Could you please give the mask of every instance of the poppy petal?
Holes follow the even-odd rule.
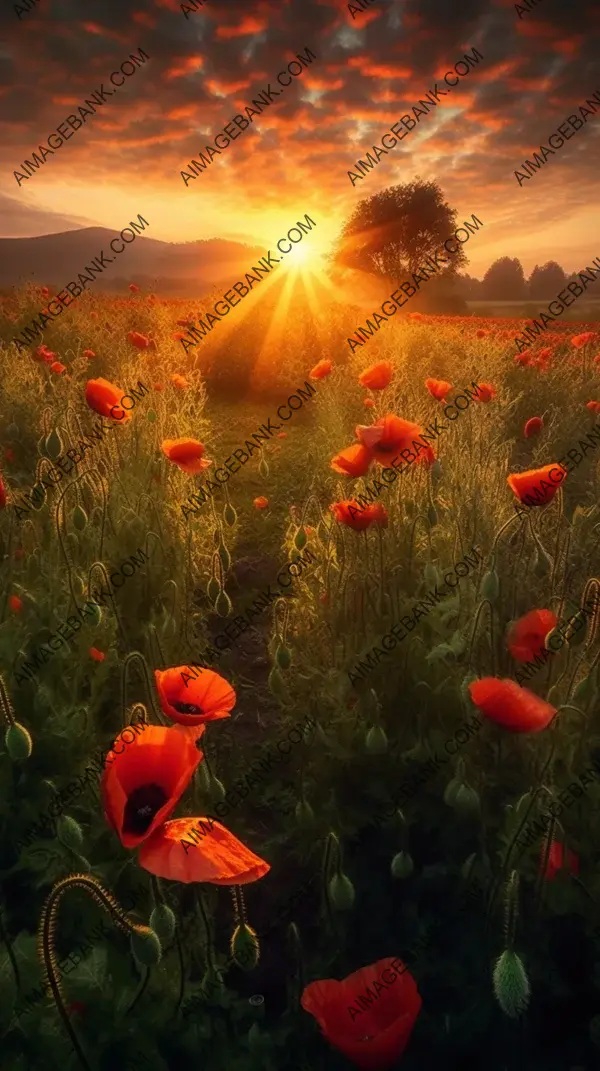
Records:
[[[206,818],[185,817],[166,822],[140,847],[139,864],[154,875],[183,883],[204,882],[220,885],[246,884],[261,879],[270,869],[270,865],[251,851],[219,822]]]
[[[489,718],[504,728],[514,732],[540,732],[549,725],[557,712],[555,708],[527,689],[522,687],[511,679],[501,679],[493,677],[486,677],[471,683],[469,689],[473,703]]]
[[[193,670],[184,665],[163,670],[155,670],[155,679],[161,707],[166,716],[184,726],[199,725],[209,721],[229,717],[236,701],[236,693],[229,683],[217,673],[209,669]],[[182,674],[193,679],[184,680]],[[194,678],[195,673],[200,674]]]

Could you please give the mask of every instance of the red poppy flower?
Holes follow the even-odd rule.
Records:
[[[390,383],[392,376],[392,367],[390,361],[384,361],[375,364],[366,369],[358,378],[358,382],[362,386],[372,390],[381,390],[386,388]]]
[[[50,290],[47,286],[42,286],[40,290],[42,296],[46,298],[50,295]]]
[[[366,398],[365,398],[363,403],[365,407],[370,408],[374,407],[375,403],[373,399],[372,399],[368,397]]]
[[[186,338],[186,335],[182,332],[174,332],[171,337],[175,341],[180,341],[185,338]]]
[[[177,388],[182,389],[189,387],[189,382],[185,378],[185,377],[179,374],[173,374],[169,377]]]
[[[66,371],[66,366],[58,361],[54,361],[50,366],[50,371],[56,374],[61,374]]]
[[[538,360],[543,361],[547,360],[552,356],[553,352],[552,347],[545,347],[538,352],[537,356]]]
[[[95,358],[96,355],[94,351],[90,349],[86,349],[82,351],[82,356],[88,358],[86,359],[91,359]]]
[[[252,501],[256,509],[265,510],[269,505],[269,501],[267,497],[263,496],[259,496]]]
[[[600,412],[600,402],[596,401],[590,401],[586,404],[586,408],[592,412],[596,413]]]
[[[229,717],[236,701],[236,693],[229,683],[213,670],[203,669],[194,677],[197,671],[183,665],[162,670],[155,670],[155,679],[161,707],[166,716],[184,726],[201,725],[206,722]]]
[[[482,338],[484,337],[489,333],[481,329],[476,330],[476,337],[478,338]]]
[[[51,352],[45,344],[40,344],[37,348],[32,354],[33,359],[40,362],[47,361],[49,356]],[[56,354],[52,354],[51,358],[52,360],[55,358]]]
[[[150,342],[149,338],[140,333],[135,331],[132,331],[127,333],[127,338],[137,349],[145,349],[149,348]]]
[[[304,988],[301,998],[301,1006],[315,1018],[328,1041],[358,1067],[367,1071],[387,1071],[402,1057],[423,1004],[414,978],[399,959],[388,957],[354,972],[341,981],[329,979],[312,982]]]
[[[188,318],[188,320],[183,319],[176,321],[177,326],[189,328],[188,329],[195,325],[193,323],[193,318]],[[181,336],[184,337],[186,336]]]
[[[360,506],[355,499],[351,499],[333,503],[329,507],[337,521],[356,531],[364,531],[374,523],[387,528],[388,515],[384,508],[378,504],[365,507]]]
[[[478,385],[479,387],[479,393],[473,398],[476,401],[487,403],[495,397],[496,391],[490,384],[482,383]]]
[[[160,383],[156,383],[153,385],[153,389],[157,391],[163,391],[164,389],[163,385],[160,384]]]
[[[493,677],[487,677],[469,684],[469,689],[473,703],[489,718],[504,728],[514,732],[539,732],[548,726],[557,712],[555,708],[527,689],[522,687],[511,679],[501,679]]]
[[[433,378],[427,378],[425,381],[425,386],[432,397],[441,402],[445,401],[447,393],[451,390],[451,384],[446,381],[440,380]]]
[[[537,434],[543,429],[543,419],[540,417],[532,417],[524,424],[524,437],[529,438]]]
[[[566,869],[570,874],[579,875],[579,859],[575,852],[567,849],[566,858],[563,842],[553,840],[550,847],[545,873],[544,868],[545,845],[542,846],[539,869],[539,872],[544,874],[545,880],[553,880],[559,871]]]
[[[309,377],[317,380],[321,380],[327,377],[332,372],[332,361],[324,359],[317,363],[309,373]]]
[[[213,464],[212,460],[202,458],[206,448],[199,440],[188,438],[182,438],[173,440],[162,440],[161,449],[165,456],[183,471],[189,474],[195,474],[203,471]]]
[[[374,459],[385,467],[403,450],[408,449],[417,454],[419,461],[427,461],[430,465],[436,460],[432,447],[415,442],[423,429],[417,424],[403,419],[391,414],[387,414],[374,424],[369,426],[358,425],[355,430],[357,439],[372,451]]]
[[[380,504],[375,504],[367,507],[365,511],[372,523],[376,523],[380,527],[388,528],[389,519],[389,515],[386,509]]]
[[[515,495],[521,503],[529,505],[546,505],[555,495],[558,487],[566,475],[565,471],[555,464],[551,464],[538,469],[530,470],[520,473],[510,474],[507,478],[507,482]],[[558,483],[553,482],[555,477],[549,478],[551,471],[560,475]]]
[[[514,356],[514,362],[522,366],[527,366],[533,363],[530,359],[529,353],[522,353]]]
[[[545,609],[529,611],[511,625],[507,639],[507,646],[513,658],[520,662],[529,662],[542,652],[545,645],[545,639],[558,623],[558,618],[552,611]]]
[[[584,346],[590,342],[595,338],[595,332],[589,331],[572,337],[570,340],[572,345],[576,348],[580,348]]]
[[[132,293],[135,293],[140,292],[140,287],[133,283],[129,283],[129,288]]]
[[[187,817],[167,821],[141,846],[138,858],[141,866],[154,875],[183,883],[207,882],[218,885],[237,885],[246,884],[259,880],[270,870],[270,865],[251,851],[219,822],[203,817]]]
[[[283,439],[288,437],[288,433],[283,431],[277,434],[277,438],[282,439]]]
[[[124,848],[135,848],[154,832],[171,814],[203,757],[190,734],[178,726],[169,727],[149,725],[140,735],[134,734],[134,740],[123,744],[123,752],[108,752],[107,765],[101,779],[101,792],[105,817],[108,823],[117,833]]]
[[[356,443],[344,449],[331,460],[330,467],[336,472],[355,478],[366,474],[373,459],[372,451],[361,443]]]
[[[85,396],[88,405],[101,416],[112,419],[117,423],[123,423],[131,419],[131,413],[121,408],[119,403],[124,393],[120,388],[103,378],[89,380],[86,385]]]
[[[105,657],[106,657],[104,653],[95,647],[91,647],[88,652],[91,658],[96,661],[100,662],[104,661]]]
[[[16,613],[20,613],[23,607],[22,600],[16,595],[14,594],[9,597],[9,606],[12,611]]]
[[[3,481],[0,476],[0,508],[5,508],[7,503],[7,495],[6,488]]]

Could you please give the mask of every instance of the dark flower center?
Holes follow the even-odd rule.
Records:
[[[203,714],[202,709],[196,705],[192,704],[188,704],[181,702],[172,702],[171,705],[178,713],[185,714],[195,714],[193,715]]]
[[[125,810],[123,826],[123,832],[129,834],[137,836],[143,835],[149,828],[156,814],[169,798],[162,787],[153,783],[137,788],[128,798]]]

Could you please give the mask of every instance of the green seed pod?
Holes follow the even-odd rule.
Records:
[[[152,423],[156,422],[157,418],[157,414],[153,409],[149,409],[146,415],[146,418],[148,422]]]
[[[455,795],[453,807],[456,811],[463,815],[468,815],[473,814],[479,811],[480,807],[479,795],[473,788],[466,784],[461,783]]]
[[[355,891],[352,883],[346,875],[341,872],[334,874],[329,883],[329,895],[332,905],[339,911],[349,910],[353,907],[355,899]]]
[[[220,591],[215,604],[215,610],[220,617],[226,617],[230,615],[233,609],[231,601],[228,596],[224,591]]]
[[[369,754],[374,755],[380,755],[385,753],[388,748],[388,740],[384,729],[379,726],[373,726],[368,731],[366,737],[366,749]]]
[[[8,753],[13,762],[24,760],[30,757],[33,745],[31,736],[27,729],[20,723],[16,722],[9,726],[5,735],[5,742]]]
[[[75,592],[78,596],[82,596],[84,592],[85,588],[85,582],[79,574],[74,574],[72,578],[73,588]]]
[[[224,511],[223,515],[225,523],[230,527],[236,524],[237,518],[237,514],[234,508],[231,503],[227,502]]]
[[[298,825],[303,828],[313,825],[315,817],[313,809],[309,803],[306,800],[302,799],[297,803],[295,810],[295,815]]]
[[[68,848],[75,852],[79,850],[83,844],[83,832],[81,826],[74,819],[67,815],[61,815],[57,820],[57,834],[60,841]]]
[[[492,602],[498,598],[500,589],[498,574],[495,569],[491,569],[484,576],[482,584],[482,596]]]
[[[234,961],[242,970],[251,970],[255,968],[258,963],[260,956],[260,948],[258,939],[255,931],[245,923],[237,926],[232,936],[230,944],[230,951]]]
[[[45,446],[46,452],[52,460],[56,460],[63,451],[64,447],[59,434],[56,430],[53,430],[47,438]]]
[[[149,967],[155,966],[160,962],[162,954],[162,948],[158,935],[151,929],[145,926],[137,930],[131,935],[130,942],[132,951],[139,964]]]
[[[437,569],[431,562],[427,562],[425,566],[424,572],[426,581],[430,586],[434,586],[440,582],[440,577]]]
[[[231,558],[229,552],[223,543],[221,544],[218,551],[223,571],[226,574],[229,570],[231,566]]]
[[[528,1007],[530,992],[529,981],[523,964],[519,956],[511,950],[505,950],[496,962],[493,973],[493,985],[496,998],[501,1008],[508,1017],[516,1018]]]
[[[160,941],[166,943],[171,940],[175,932],[176,926],[176,916],[170,907],[164,903],[160,903],[152,910],[149,921],[151,929],[158,935]]]
[[[221,588],[219,580],[215,577],[211,577],[211,578],[207,586],[207,595],[213,604],[216,600],[221,592]]]
[[[394,878],[401,879],[409,877],[414,872],[414,864],[412,858],[408,852],[401,851],[393,857],[391,864],[391,873]]]
[[[447,785],[443,795],[444,802],[449,806],[454,807],[456,802],[456,796],[462,784],[458,779],[452,778]]]
[[[41,510],[45,504],[46,500],[46,491],[42,483],[33,485],[30,500],[33,508],[37,510]]]
[[[286,670],[291,666],[291,654],[288,648],[279,643],[275,655],[276,662],[279,668]]]
[[[438,521],[438,515],[436,510],[434,506],[430,505],[428,509],[428,519],[431,527],[437,525]]]
[[[295,548],[299,551],[303,549],[307,542],[307,537],[305,532],[303,528],[300,528],[296,534],[294,540],[294,544]]]

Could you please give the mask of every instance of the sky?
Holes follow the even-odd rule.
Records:
[[[0,17],[0,237],[27,237],[95,225],[119,230],[139,213],[150,223],[149,237],[174,242],[223,237],[270,247],[307,213],[319,224],[310,240],[317,253],[327,249],[361,198],[417,177],[438,182],[459,223],[475,214],[486,227],[465,249],[470,261],[465,270],[479,278],[500,255],[519,257],[528,275],[535,264],[556,259],[569,273],[597,256],[600,109],[530,178],[519,185],[514,173],[584,101],[600,90],[600,66],[595,62],[600,38],[600,5],[589,0],[571,6],[560,0],[541,0],[529,11],[505,0],[376,0],[363,11],[339,0],[208,0],[195,11],[174,0],[21,0],[21,5],[4,0]],[[474,47],[484,58],[363,178],[352,183],[348,172],[419,101]],[[149,57],[70,138],[19,184],[14,174],[64,121],[134,53],[141,48]],[[282,93],[187,187],[181,172],[269,84]],[[283,90],[277,83],[277,74],[308,47],[316,58]]]

